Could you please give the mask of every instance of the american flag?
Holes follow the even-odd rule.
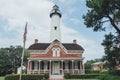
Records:
[[[23,42],[25,43],[27,35],[27,25],[28,23],[26,21],[25,29],[23,37]]]

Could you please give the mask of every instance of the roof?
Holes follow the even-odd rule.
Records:
[[[100,65],[104,63],[102,62],[96,62],[91,65]]]
[[[43,50],[47,49],[47,47],[51,44],[49,43],[36,43],[38,44],[33,44],[27,49],[30,50]]]
[[[50,44],[51,43],[36,43],[38,44],[33,44],[27,49],[30,50],[44,50],[48,48]],[[71,43],[62,43],[63,46],[68,50],[84,50],[80,45]]]

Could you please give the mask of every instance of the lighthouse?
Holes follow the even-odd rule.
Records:
[[[60,24],[60,20],[61,16],[62,16],[58,6],[56,5],[54,5],[53,8],[50,13],[51,22],[51,26],[50,37],[50,42],[51,42],[55,40],[61,41],[61,35]]]

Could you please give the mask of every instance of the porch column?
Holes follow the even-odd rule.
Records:
[[[40,75],[41,65],[41,60],[39,60],[39,73]]]
[[[72,60],[72,72],[74,75],[74,60]]]
[[[28,74],[32,74],[32,61],[30,59],[29,64],[29,69],[30,73]]]
[[[82,75],[83,73],[83,68],[82,61],[80,61],[80,69]]]
[[[83,70],[83,74],[85,74],[84,64],[82,60]]]
[[[61,62],[62,72],[62,76],[63,74],[63,60],[61,60],[62,64]]]
[[[49,74],[50,76],[52,71],[51,68],[51,60],[48,61],[50,61],[49,68]]]
[[[31,73],[30,72],[30,60],[28,60],[27,70],[27,74]]]

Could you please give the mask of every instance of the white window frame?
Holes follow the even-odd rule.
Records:
[[[60,48],[54,48],[52,49],[53,57],[59,57],[60,55]]]

